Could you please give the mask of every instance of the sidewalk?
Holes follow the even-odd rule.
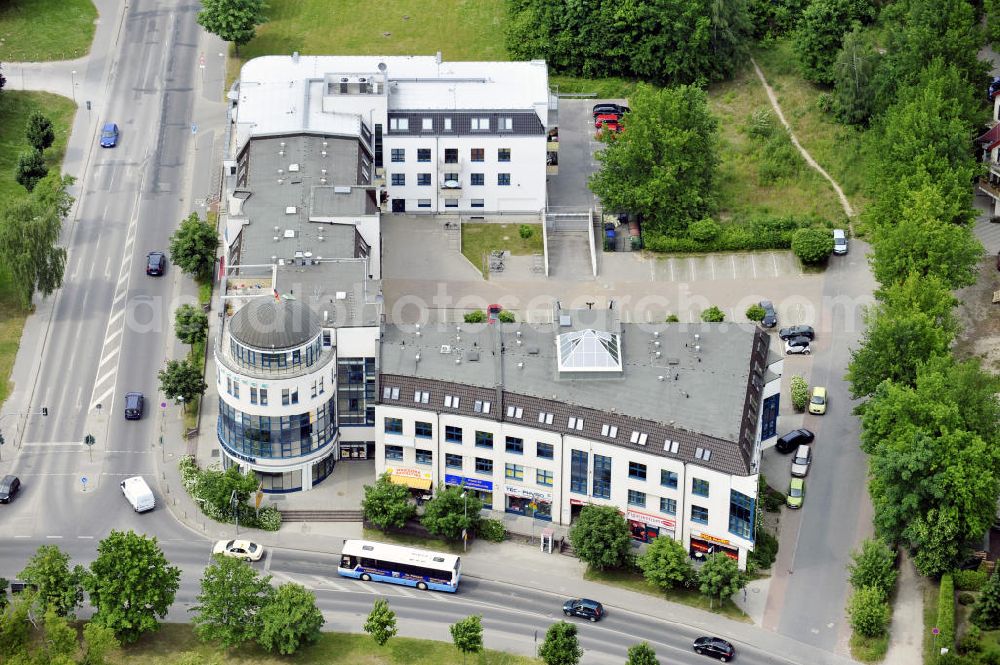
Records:
[[[923,655],[923,595],[924,587],[922,578],[917,576],[913,563],[908,554],[904,551],[901,555],[898,579],[896,585],[897,591],[893,605],[893,615],[889,633],[890,637],[889,648],[882,665],[909,665],[921,662]]]

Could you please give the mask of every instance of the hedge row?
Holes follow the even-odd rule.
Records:
[[[940,632],[938,638],[938,647],[954,648],[955,634],[955,593],[953,577],[951,573],[945,573],[941,579],[939,593],[937,627]]]
[[[794,232],[801,228],[834,228],[834,222],[815,216],[756,216],[745,220],[738,220],[721,224],[713,220],[701,220],[690,225],[687,235],[682,237],[671,237],[650,233],[644,235],[644,247],[652,251],[692,253],[753,250],[790,249]]]

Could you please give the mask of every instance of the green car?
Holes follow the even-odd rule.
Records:
[[[803,504],[805,492],[805,481],[801,478],[793,478],[790,483],[789,492],[788,490],[786,501],[787,506],[794,509],[801,508]]]

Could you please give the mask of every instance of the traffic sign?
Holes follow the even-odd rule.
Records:
[[[191,126],[191,130],[192,134],[196,134],[198,130],[198,125],[193,123]]]
[[[85,477],[81,477],[81,481],[85,486],[88,481],[87,477],[83,476]]]

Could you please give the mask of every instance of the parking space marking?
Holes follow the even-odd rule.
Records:
[[[688,258],[687,261],[690,275],[689,280],[693,282],[697,280],[697,276],[696,263],[694,258]]]
[[[752,254],[750,255],[753,275],[753,278],[756,279],[757,277],[757,270],[756,266],[755,255]]]
[[[737,279],[736,256],[732,254],[731,259],[733,278],[734,280]]]
[[[772,262],[774,270],[774,277],[778,277],[779,273],[777,263],[777,255],[772,252],[771,254]]]
[[[716,280],[716,270],[714,260],[714,255],[709,255],[709,264],[711,267],[712,281]]]
[[[674,258],[669,258],[668,260],[670,276],[670,281],[673,282],[677,280],[675,280],[674,265]]]

